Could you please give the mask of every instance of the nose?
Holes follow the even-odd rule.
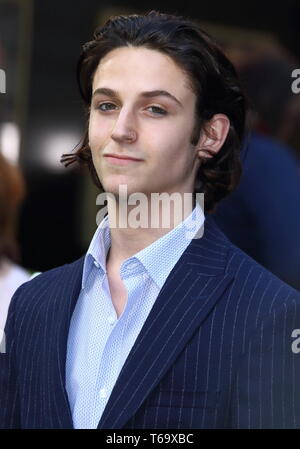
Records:
[[[124,142],[135,142],[137,138],[137,132],[134,120],[133,113],[122,108],[115,123],[111,134],[111,138],[119,143]]]

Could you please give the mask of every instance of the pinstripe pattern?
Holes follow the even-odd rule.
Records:
[[[215,225],[212,219],[208,216],[203,238],[192,241],[169,275],[121,371],[100,421],[98,428],[300,428],[300,354],[294,354],[291,349],[293,329],[300,329],[300,297],[297,292],[283,283],[230,243]],[[41,275],[19,288],[12,301],[6,329],[7,354],[0,354],[0,428],[72,428],[72,420],[65,387],[66,348],[70,319],[80,291],[83,262],[82,258],[72,264],[55,269]]]

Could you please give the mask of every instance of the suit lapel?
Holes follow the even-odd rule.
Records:
[[[48,341],[54,341],[55,345],[49,345],[50,353],[50,360],[46,365],[45,369],[51,369],[52,376],[45,372],[45,378],[51,383],[46,387],[48,398],[49,410],[52,414],[52,420],[58,428],[73,428],[72,417],[65,385],[65,371],[67,348],[67,341],[71,317],[76,303],[80,293],[84,258],[82,258],[77,261],[65,267],[65,271],[61,277],[63,283],[58,283],[52,296],[53,300],[51,302],[52,323],[49,329]]]
[[[122,428],[138,409],[161,379],[197,329],[206,318],[232,280],[234,275],[225,273],[227,252],[229,245],[227,240],[210,219],[206,219],[204,236],[200,239],[194,239],[188,247],[168,277],[121,371],[98,426],[98,428]]]

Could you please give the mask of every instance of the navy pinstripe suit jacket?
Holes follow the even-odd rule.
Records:
[[[300,347],[291,332],[300,328],[300,295],[271,274],[230,243],[213,222],[212,218],[206,218],[204,237],[192,241],[168,277],[120,373],[98,427],[107,429],[132,428],[300,428]],[[80,291],[83,263],[82,259],[44,273],[19,288],[12,301],[6,328],[6,353],[0,354],[0,428],[72,428],[72,418],[65,387],[65,371],[66,349],[70,319]]]

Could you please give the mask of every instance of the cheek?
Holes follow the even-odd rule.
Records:
[[[153,151],[157,156],[160,160],[161,164],[165,166],[166,164],[170,166],[170,168],[176,164],[182,166],[182,164],[185,164],[187,157],[187,153],[190,149],[189,136],[188,132],[182,132],[182,127],[174,127],[166,128],[163,133],[155,134],[154,132],[151,144]]]
[[[99,123],[99,119],[93,115],[90,116],[88,132],[89,137],[89,141],[91,149],[96,148],[98,149],[104,146],[106,141],[109,139],[109,136],[110,124],[104,122],[106,121],[101,121],[101,123]]]
[[[101,128],[94,126],[94,124],[92,120],[89,125],[89,138],[90,146],[93,147],[94,147],[97,142],[99,142],[99,138],[101,138]]]
[[[89,120],[88,134],[90,147],[93,148],[95,140],[96,140],[97,136],[97,128],[95,125],[95,121],[91,116]]]

